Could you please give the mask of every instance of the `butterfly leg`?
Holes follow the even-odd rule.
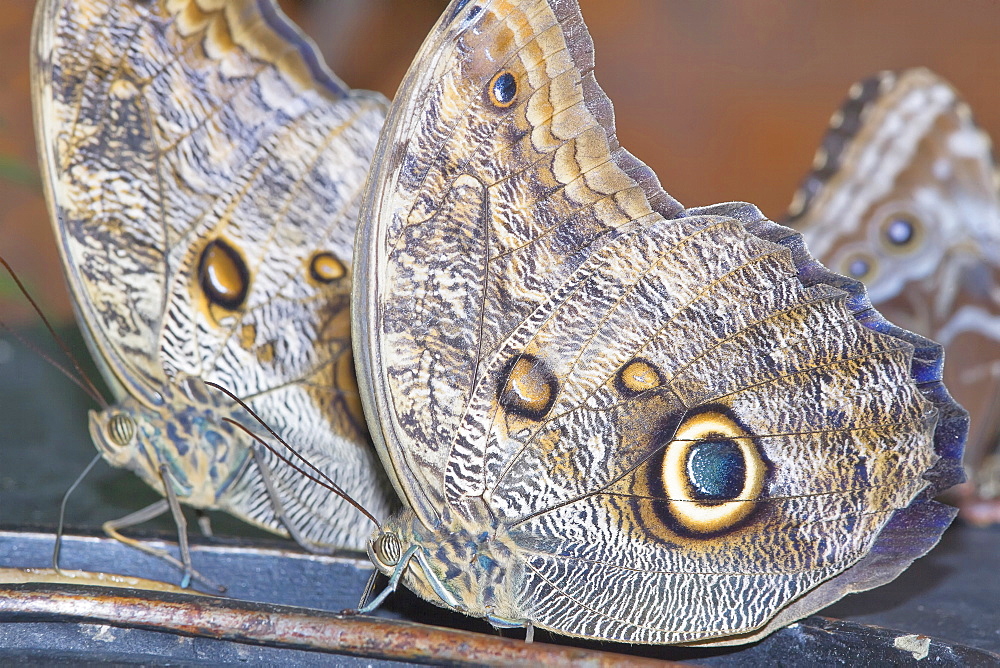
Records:
[[[214,535],[213,533],[210,516],[204,511],[200,509],[196,509],[197,521],[200,530],[203,535],[210,538]]]
[[[72,484],[63,496],[60,507],[58,526],[52,557],[53,567],[56,572],[62,575],[63,573],[60,567],[60,556],[66,508],[70,496],[80,483],[101,458],[101,454],[97,454]]]
[[[491,615],[487,615],[486,619],[490,625],[496,628],[525,628],[525,643],[532,643],[534,634],[534,625],[529,620],[511,620]]]
[[[365,605],[359,605],[357,612],[360,614],[369,614],[379,607],[386,598],[397,589],[400,580],[404,570],[412,557],[420,552],[418,546],[411,546],[404,554],[396,566],[385,589]],[[365,597],[369,594],[366,590]]]
[[[334,549],[311,541],[300,533],[293,523],[289,521],[280,498],[274,485],[273,479],[264,459],[257,447],[251,449],[269,497],[276,518],[287,531],[294,541],[309,552],[320,554],[332,554]]]
[[[165,478],[167,497],[147,507],[119,519],[104,523],[102,528],[108,536],[124,544],[161,559],[183,572],[181,586],[187,589],[192,579],[196,580],[209,587],[224,592],[225,588],[210,581],[192,567],[186,533],[187,527],[185,518],[171,486],[167,480],[168,473],[162,468],[161,473]],[[164,550],[150,546],[121,534],[120,530],[146,522],[159,516],[170,509],[178,528],[179,542],[182,560],[179,560]]]
[[[190,554],[187,531],[187,520],[177,499],[166,467],[161,465],[160,474],[163,479],[166,496],[178,533],[178,545],[182,560],[184,575],[181,584],[182,589],[190,586],[192,575],[194,571]]]
[[[174,557],[165,551],[147,545],[121,534],[118,530],[128,528],[151,520],[161,515],[169,509],[169,502],[165,499],[161,499],[153,504],[116,520],[106,522],[101,526],[106,535],[122,543],[146,553],[162,559],[179,569],[184,570],[184,565]]]

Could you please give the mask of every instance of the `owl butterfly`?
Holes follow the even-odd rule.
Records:
[[[369,555],[391,583],[367,610],[401,582],[428,600],[506,626],[539,627],[567,635],[640,643],[748,643],[843,596],[890,580],[936,542],[954,512],[930,498],[962,477],[959,461],[968,419],[940,384],[941,348],[890,324],[871,308],[860,283],[831,273],[812,259],[796,234],[765,219],[753,205],[729,204],[686,210],[662,190],[655,175],[616,141],[612,107],[593,76],[593,45],[576,2],[569,0],[465,0],[451,3],[416,57],[392,105],[375,154],[359,220],[353,310],[359,379],[370,427],[389,475],[405,505],[370,538]]]
[[[34,97],[38,140],[52,219],[81,327],[118,403],[90,417],[90,431],[100,452],[111,465],[131,469],[159,492],[200,509],[222,509],[256,526],[295,538],[309,549],[360,548],[370,532],[368,522],[338,497],[330,495],[270,453],[254,451],[253,440],[222,418],[251,423],[243,409],[203,383],[212,380],[237,394],[294,447],[373,512],[386,512],[390,493],[368,439],[353,371],[348,315],[353,240],[361,191],[384,114],[386,101],[379,94],[349,90],[326,68],[313,44],[268,0],[45,0],[38,5],[34,29]],[[161,500],[146,515],[167,507]]]
[[[989,137],[974,124],[968,107],[945,81],[923,68],[898,73],[886,72],[855,85],[847,102],[835,116],[814,161],[814,169],[798,192],[789,211],[789,222],[802,232],[811,250],[828,266],[865,282],[871,301],[894,323],[943,343],[948,361],[944,379],[958,401],[970,410],[971,421],[966,463],[974,483],[959,489],[963,516],[976,522],[1000,522],[1000,454],[996,451],[1000,432],[1000,197]]]

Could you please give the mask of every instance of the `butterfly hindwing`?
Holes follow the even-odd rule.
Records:
[[[969,107],[946,81],[926,69],[884,72],[855,85],[842,109],[836,113],[814,163],[814,171],[806,178],[789,211],[789,223],[799,229],[819,258],[835,270],[865,281],[872,303],[894,323],[943,343],[948,357],[945,379],[956,399],[970,410],[972,421],[966,463],[979,485],[978,493],[987,498],[997,496],[1000,482],[993,456],[1000,431],[1000,317],[1000,191],[989,136],[974,124]]]
[[[382,456],[409,508],[386,523],[370,549],[383,571],[393,572],[385,535],[398,535],[411,558],[403,581],[431,600],[504,623],[536,625],[570,635],[638,642],[691,642],[758,631],[790,604],[800,617],[847,592],[890,579],[935,542],[950,512],[933,510],[919,522],[920,548],[891,550],[893,557],[810,600],[808,592],[862,560],[900,513],[923,492],[944,448],[943,423],[961,432],[963,418],[943,391],[932,369],[922,389],[911,373],[915,342],[939,361],[941,351],[890,326],[869,308],[860,285],[831,274],[815,263],[790,231],[768,222],[749,204],[686,211],[661,189],[655,175],[616,142],[610,103],[592,76],[593,46],[574,2],[453,2],[417,56],[389,113],[362,206],[354,328],[372,343],[358,358],[364,396]],[[954,478],[955,452],[941,466]]]
[[[222,509],[274,531],[285,532],[250,450],[251,440],[220,420],[228,415],[256,428],[243,412],[201,382],[215,381],[244,399],[295,448],[377,513],[387,507],[387,491],[369,445],[351,366],[349,306],[353,236],[361,190],[386,105],[378,94],[350,90],[326,68],[313,44],[268,0],[159,0],[154,2],[95,0],[45,0],[36,13],[34,46],[36,119],[52,215],[81,324],[121,403],[95,420],[94,431],[100,445],[112,415],[125,412],[136,421],[138,445],[102,448],[110,462],[131,468],[162,491],[161,466],[168,465],[180,499],[200,507]],[[265,451],[263,456],[287,518],[311,547],[360,546],[367,529],[355,512]]]

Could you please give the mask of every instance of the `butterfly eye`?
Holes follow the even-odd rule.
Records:
[[[678,428],[663,457],[662,470],[662,486],[669,501],[671,517],[686,531],[700,535],[715,534],[733,527],[749,516],[762,492],[767,468],[756,443],[749,433],[727,414],[717,411],[707,411],[688,417]]]
[[[501,108],[507,108],[511,106],[516,98],[517,88],[517,83],[513,74],[508,71],[501,71],[494,76],[489,83],[488,88],[490,99],[494,106]]]
[[[249,273],[243,259],[237,250],[219,238],[207,244],[201,255],[198,272],[199,280],[203,292],[211,303],[227,310],[234,310],[240,307],[245,299],[249,288]]]
[[[392,567],[399,563],[402,553],[401,545],[397,537],[389,532],[378,536],[372,544],[372,550],[377,560],[383,565],[387,567]]]
[[[109,442],[120,447],[125,447],[130,444],[135,434],[136,428],[135,422],[129,415],[122,413],[114,413],[107,422],[105,428],[107,438]]]
[[[309,270],[310,276],[316,283],[332,283],[344,277],[347,272],[345,265],[331,252],[317,252],[312,258],[309,265]]]
[[[910,216],[903,214],[898,214],[889,217],[882,227],[884,237],[890,246],[899,249],[905,248],[913,245],[919,235],[919,227],[916,220]]]

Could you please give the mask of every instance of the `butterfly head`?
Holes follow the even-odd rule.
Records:
[[[115,467],[129,467],[136,451],[137,435],[137,424],[135,418],[130,412],[122,410],[117,407],[113,407],[103,412],[91,411],[89,415],[89,423],[92,439],[105,460]]]
[[[435,586],[428,584],[428,580],[442,588],[441,579],[424,571],[421,566],[426,564],[426,555],[421,553],[422,548],[415,539],[416,537],[411,529],[418,521],[411,511],[405,510],[395,513],[373,532],[367,543],[367,555],[379,572],[391,578],[402,578],[406,586],[426,599],[440,605],[450,605],[454,603],[449,593],[445,596],[435,595]]]
[[[158,469],[160,463],[156,448],[152,447],[148,435],[149,422],[141,406],[131,406],[135,402],[126,398],[123,402],[101,412],[91,411],[89,415],[89,426],[92,439],[100,454],[112,467],[129,469],[156,489],[162,489],[161,475]]]
[[[420,545],[420,522],[410,510],[403,510],[391,515],[379,525],[368,539],[367,552],[370,559],[379,571],[390,576],[396,571],[407,566],[406,562],[410,560],[415,551],[414,546]]]
[[[247,449],[236,447],[234,429],[221,420],[222,412],[208,395],[199,395],[204,404],[185,392],[181,398],[171,396],[174,388],[164,387],[164,396],[167,401],[167,410],[151,408],[129,396],[104,411],[90,413],[90,430],[93,441],[104,459],[114,467],[130,469],[153,487],[162,491],[166,472],[174,486],[174,490],[183,501],[199,507],[211,507],[216,503],[218,490],[226,490],[233,479],[243,471],[248,455]],[[191,387],[197,383],[184,383]]]

